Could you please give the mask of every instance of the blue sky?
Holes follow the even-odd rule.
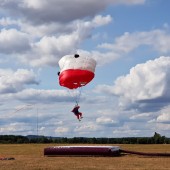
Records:
[[[157,0],[107,0],[99,3],[98,0],[88,0],[84,1],[76,0],[71,1],[65,0],[0,0],[0,95],[0,134],[29,135],[37,134],[37,117],[38,119],[38,131],[39,135],[74,137],[117,137],[140,136],[153,136],[155,131],[170,138],[170,91],[169,87],[170,81],[170,26],[169,1]],[[71,111],[75,104],[74,96],[75,92],[67,89],[59,85],[57,73],[59,69],[58,62],[62,56],[76,53],[89,55],[97,61],[97,65],[93,81],[82,89],[80,100],[80,111],[83,112],[84,117],[82,121],[78,122]]]

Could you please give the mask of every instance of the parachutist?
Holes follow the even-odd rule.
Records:
[[[82,86],[85,86],[92,81],[95,75],[95,73],[96,61],[92,58],[90,56],[86,56],[77,54],[70,55],[66,55],[61,58],[58,63],[59,67],[60,71],[59,69],[58,75],[59,85],[67,88],[71,90],[67,91],[72,94],[69,94],[76,99],[77,105],[80,99]],[[80,113],[78,117],[78,120],[80,116],[81,117]]]
[[[81,120],[83,117],[82,118],[82,113],[78,111],[80,110],[77,110],[81,107],[77,104],[76,104],[72,111],[70,112],[72,112],[76,115],[78,120],[81,121]]]

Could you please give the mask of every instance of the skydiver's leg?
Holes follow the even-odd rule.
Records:
[[[80,118],[83,118],[81,111],[80,113],[79,111],[79,114]]]
[[[79,114],[76,114],[77,119],[79,119]]]
[[[75,114],[75,115],[79,121],[81,121],[80,116],[79,114]]]

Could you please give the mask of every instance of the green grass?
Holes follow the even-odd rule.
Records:
[[[44,148],[50,146],[57,146],[54,144],[2,144],[0,147],[0,156],[13,157],[16,159],[14,160],[8,160],[0,161],[0,170],[170,170],[170,157],[152,157],[133,155],[126,155],[119,157],[44,157],[43,152]],[[170,145],[118,145],[123,149],[136,151],[149,152],[170,152]]]

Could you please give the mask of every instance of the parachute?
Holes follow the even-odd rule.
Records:
[[[58,63],[60,68],[60,72],[58,73],[59,77],[59,82],[60,86],[63,86],[70,89],[76,89],[80,87],[84,86],[90,82],[91,82],[95,75],[95,73],[94,75],[96,65],[96,61],[88,56],[80,56],[77,54],[73,55],[68,55],[64,56],[60,59]]]

